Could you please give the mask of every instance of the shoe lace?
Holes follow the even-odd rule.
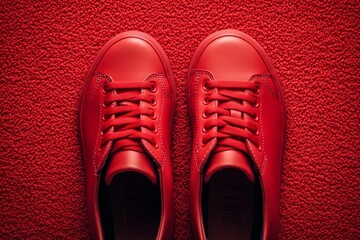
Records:
[[[158,147],[153,134],[157,131],[155,124],[156,115],[152,107],[152,106],[156,105],[156,97],[152,94],[156,92],[156,82],[107,82],[104,86],[104,92],[105,96],[104,105],[102,129],[102,140],[101,145],[103,146],[112,140],[113,142],[111,153],[121,150],[132,150],[142,152],[144,151],[140,144],[140,140],[143,139],[151,143],[154,147]],[[148,107],[140,107],[140,101],[148,102]],[[142,132],[141,128],[146,128],[151,131]],[[140,94],[142,90],[144,94]]]
[[[209,92],[216,87],[217,90],[207,94],[204,100],[204,105],[208,105],[205,109],[203,116],[206,120],[204,126],[203,133],[204,131],[203,146],[211,140],[215,138],[218,140],[214,152],[218,152],[230,149],[240,150],[248,154],[248,152],[245,139],[252,141],[259,149],[257,120],[258,121],[257,109],[259,105],[257,98],[259,91],[259,86],[255,83],[248,81],[209,81],[204,82],[204,90]],[[209,104],[217,99],[217,105]],[[212,118],[212,114],[217,114],[217,118]],[[216,131],[211,131],[214,127],[218,127]],[[244,119],[244,114],[251,116]]]

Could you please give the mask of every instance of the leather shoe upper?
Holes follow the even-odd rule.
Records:
[[[100,186],[108,186],[117,174],[125,172],[134,172],[144,176],[160,188],[161,216],[157,233],[157,239],[171,239],[174,221],[174,213],[171,170],[170,161],[170,145],[172,124],[175,104],[175,86],[169,61],[164,51],[156,41],[146,34],[139,32],[125,32],[112,39],[102,48],[89,71],[81,97],[79,119],[80,133],[86,172],[87,203],[90,231],[93,239],[104,239],[106,226],[102,223],[99,200],[102,196]]]
[[[280,166],[282,155],[284,128],[284,112],[283,99],[276,73],[264,51],[257,42],[245,34],[234,30],[224,30],[213,34],[206,38],[199,46],[194,56],[189,71],[187,94],[194,138],[191,165],[190,194],[191,221],[194,235],[196,239],[207,239],[202,211],[202,191],[212,175],[221,169],[228,168],[237,169],[247,175],[250,181],[254,181],[256,175],[261,187],[263,215],[262,220],[262,239],[276,239],[278,230],[279,195],[280,189]]]

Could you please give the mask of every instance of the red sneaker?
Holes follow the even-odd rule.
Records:
[[[259,44],[253,39],[244,33],[233,30],[224,30],[211,35],[204,40],[195,52],[189,71],[187,95],[191,118],[194,139],[191,166],[190,195],[191,220],[195,239],[277,239],[278,227],[279,198],[280,184],[280,166],[282,155],[284,128],[284,106],[283,99],[278,78],[269,59]]]
[[[102,49],[92,65],[85,82],[85,86],[82,92],[79,119],[81,140],[86,172],[87,204],[91,235],[93,239],[171,239],[173,230],[174,214],[171,167],[170,162],[170,149],[171,131],[175,108],[175,84],[169,61],[164,51],[156,40],[146,34],[138,32],[127,32],[119,35],[109,41]]]

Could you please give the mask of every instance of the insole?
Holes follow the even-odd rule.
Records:
[[[118,174],[113,178],[109,188],[113,221],[113,226],[115,239],[132,239],[136,240],[149,239],[155,239],[157,234],[160,218],[160,194],[157,186],[155,186],[144,176],[140,174],[132,172],[126,172],[124,173]]]
[[[254,184],[249,181],[243,173],[235,169],[225,169],[213,175],[208,184],[208,192],[207,221],[207,235],[209,240],[216,239],[232,240],[233,239],[251,239],[252,235],[253,213]]]

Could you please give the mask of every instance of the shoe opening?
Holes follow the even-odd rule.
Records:
[[[123,172],[114,176],[109,186],[105,184],[104,176],[100,177],[99,197],[99,207],[103,232],[105,239],[133,239],[135,240],[156,239],[160,223],[161,209],[161,198],[159,186],[155,186],[149,179],[140,173],[132,172]]]
[[[251,182],[244,173],[236,169],[229,168],[221,170],[213,175],[207,184],[204,184],[202,194],[202,215],[206,236],[208,240],[219,239],[224,239],[228,240],[237,239],[260,239],[262,234],[262,228],[263,210],[261,188],[259,178],[255,182]]]

